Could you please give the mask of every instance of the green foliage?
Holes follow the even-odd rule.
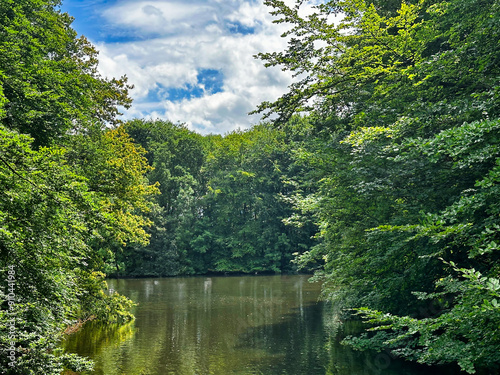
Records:
[[[145,176],[151,169],[145,156],[146,151],[140,146],[134,143],[122,126],[103,132],[96,126],[85,134],[72,136],[67,142],[68,151],[67,160],[79,174],[87,178],[89,189],[99,197],[100,216],[101,224],[98,230],[98,237],[91,242],[92,246],[100,255],[99,261],[103,260],[106,273],[120,272],[120,254],[126,245],[135,244],[144,245],[149,242],[149,235],[146,230],[151,224],[151,220],[147,217],[154,206],[150,200],[151,196],[159,193],[156,183],[150,186]]]
[[[210,135],[203,137],[190,131],[183,125],[175,125],[169,122],[134,120],[125,124],[126,131],[147,150],[147,158],[154,169],[147,174],[150,181],[158,182],[161,193],[155,200],[156,205],[150,215],[154,225],[150,228],[151,240],[147,246],[129,246],[119,258],[125,268],[125,273],[136,276],[155,275],[200,274],[211,272],[229,273],[234,272],[278,272],[294,270],[293,253],[301,253],[310,247],[314,226],[310,223],[299,229],[287,225],[282,221],[292,213],[290,201],[284,198],[296,189],[286,180],[292,175],[297,178],[301,168],[292,162],[290,145],[284,134],[264,125],[256,126],[249,131],[229,133],[223,137]]]
[[[212,137],[204,175],[207,181],[207,193],[203,198],[200,210],[201,214],[195,229],[195,234],[189,245],[194,253],[199,253],[204,263],[199,271],[232,272],[263,272],[268,271],[279,272],[291,270],[292,252],[302,252],[309,242],[306,231],[297,231],[283,223],[283,219],[290,215],[290,206],[279,197],[289,188],[282,181],[291,165],[290,155],[285,142],[284,134],[263,125],[257,126],[246,132],[234,132],[222,137]]]
[[[66,368],[77,371],[90,370],[93,363],[80,357],[63,353],[57,345],[64,329],[92,319],[122,323],[133,318],[130,312],[133,302],[122,296],[104,294],[104,275],[97,272],[111,253],[111,259],[125,244],[149,242],[145,229],[151,222],[145,215],[151,210],[150,196],[157,192],[156,186],[148,185],[143,175],[150,169],[144,156],[144,150],[132,142],[122,128],[104,129],[117,124],[118,106],[130,105],[125,77],[118,80],[101,78],[97,70],[97,50],[83,37],[77,38],[76,32],[71,29],[71,16],[59,12],[59,0],[8,0],[0,2],[0,190],[0,272],[4,281],[15,276],[15,282],[0,287],[0,372],[8,374],[59,374]]]
[[[498,334],[497,298],[487,284],[498,279],[499,207],[498,174],[500,98],[497,87],[500,74],[498,38],[500,14],[499,2],[478,0],[399,2],[327,1],[316,6],[316,12],[303,16],[301,0],[292,8],[280,1],[268,0],[279,23],[290,23],[288,48],[282,52],[259,54],[268,66],[278,65],[298,76],[286,94],[273,103],[264,103],[257,109],[266,115],[277,114],[276,124],[287,130],[287,121],[296,113],[307,112],[315,134],[297,150],[296,159],[316,169],[313,193],[299,194],[295,200],[296,209],[312,213],[320,228],[318,245],[298,257],[299,264],[322,263],[323,267],[315,277],[324,280],[324,295],[350,308],[365,306],[364,313],[383,328],[380,333],[349,341],[359,348],[391,348],[395,354],[424,363],[457,362],[464,370],[473,373],[478,367],[494,368],[499,362],[500,343]],[[456,278],[447,264],[456,264],[462,278]],[[428,309],[444,300],[446,304],[441,310]]]
[[[116,292],[112,292],[108,295],[105,291],[109,290],[107,284],[104,280],[105,275],[101,272],[90,272],[81,270],[78,275],[79,286],[82,290],[80,308],[78,315],[83,322],[90,320],[95,320],[108,323],[122,323],[130,321],[134,319],[131,310],[134,305],[132,301]]]
[[[447,296],[454,296],[448,301],[453,301],[450,306],[444,306],[439,316],[435,318],[418,319],[410,317],[401,317],[366,309],[357,310],[368,323],[377,325],[370,330],[378,332],[373,336],[353,337],[347,338],[346,342],[358,349],[378,347],[383,348],[391,348],[394,355],[414,360],[426,364],[456,362],[466,373],[476,373],[476,368],[494,368],[500,361],[498,348],[500,337],[498,329],[500,322],[500,282],[498,278],[486,277],[473,269],[459,269],[452,263],[448,263],[462,278],[449,277],[439,280],[436,284],[440,292],[418,294],[418,299],[430,301],[442,300]]]
[[[47,145],[58,139],[70,130],[79,130],[88,126],[93,121],[104,123],[117,123],[118,105],[129,106],[131,101],[127,94],[128,88],[125,77],[118,79],[104,79],[97,71],[97,52],[84,36],[77,38],[77,34],[71,27],[72,18],[68,14],[57,11],[60,0],[4,0],[0,5],[0,85],[3,89],[4,108],[5,114],[1,120],[3,125],[34,137],[36,146]]]
[[[2,128],[0,132],[1,151],[0,183],[3,193],[0,199],[0,215],[1,221],[0,240],[2,280],[7,280],[7,271],[15,272],[13,311],[7,303],[7,293],[3,292],[1,296],[2,312],[2,342],[7,342],[6,332],[8,319],[14,319],[14,339],[19,373],[27,373],[28,369],[42,373],[58,373],[50,366],[59,366],[60,358],[48,352],[56,347],[57,340],[63,327],[71,322],[82,291],[78,286],[77,270],[84,269],[92,256],[86,244],[87,237],[92,235],[92,222],[86,219],[96,210],[96,202],[89,192],[84,179],[74,174],[64,160],[64,150],[59,148],[43,148],[36,152],[30,148],[31,138]],[[8,372],[7,357],[2,355],[1,372]]]
[[[106,295],[102,269],[117,275],[151,276],[221,272],[280,272],[302,267],[318,270],[315,277],[324,281],[324,296],[355,309],[374,326],[367,335],[347,340],[356,348],[389,348],[396,355],[428,364],[456,362],[470,374],[481,368],[493,368],[500,363],[499,311],[500,185],[500,85],[499,3],[491,0],[401,1],[328,0],[317,5],[314,13],[303,16],[301,0],[293,8],[278,0],[267,0],[279,22],[291,24],[287,51],[259,54],[269,67],[278,65],[294,73],[297,79],[275,103],[263,103],[257,110],[267,116],[276,114],[277,130],[266,124],[222,136],[194,134],[186,126],[163,121],[136,120],[104,131],[106,123],[117,124],[117,105],[129,105],[126,78],[106,80],[97,73],[97,53],[84,37],[77,38],[68,15],[59,13],[57,0],[4,0],[0,5],[0,253],[0,270],[7,275],[16,267],[15,325],[9,325],[9,295],[0,290],[2,351],[10,344],[8,327],[16,326],[16,373],[59,374],[65,365],[79,371],[92,364],[56,349],[58,339],[66,326],[91,319],[117,322],[131,320],[132,301],[116,294]],[[9,372],[7,356],[0,356],[0,371]],[[294,115],[307,112],[307,118]]]
[[[135,276],[155,276],[176,275],[186,272],[185,260],[187,256],[186,249],[182,244],[184,236],[191,236],[190,232],[197,219],[198,202],[206,191],[201,169],[205,161],[205,154],[202,136],[188,130],[186,126],[180,124],[176,125],[166,121],[154,121],[134,120],[126,123],[125,127],[127,131],[135,141],[147,150],[146,156],[153,168],[147,175],[149,180],[158,184],[161,194],[155,197],[153,210],[149,215],[152,225],[149,230],[151,238],[150,243],[146,246],[130,246],[125,249],[122,259],[127,274]]]
[[[112,241],[117,242],[125,238],[145,240],[144,221],[137,213],[145,207],[140,204],[153,190],[146,186],[142,177],[143,169],[132,170],[136,146],[112,133],[112,137],[104,136],[108,140],[106,152],[114,153],[107,160],[115,173],[113,180],[119,184],[117,188],[108,183],[106,189],[94,189],[89,179],[76,173],[75,165],[68,162],[70,153],[61,147],[41,148],[36,151],[31,148],[32,138],[0,127],[0,185],[3,193],[0,198],[0,267],[3,281],[10,275],[16,275],[10,298],[5,285],[0,295],[2,329],[0,338],[4,355],[12,340],[15,354],[15,370],[12,370],[6,355],[1,356],[0,368],[3,373],[30,373],[59,374],[64,364],[72,363],[73,368],[89,367],[91,363],[57,351],[57,345],[65,327],[79,321],[94,319],[123,322],[133,318],[130,312],[133,302],[117,294],[108,296],[103,293],[105,286],[103,275],[94,271],[102,259],[92,246]],[[123,175],[129,179],[126,185],[117,177]],[[113,203],[121,206],[110,208],[108,203],[113,199]],[[119,161],[126,155],[127,165]],[[125,186],[135,195],[121,190]],[[116,152],[119,145],[123,153]]]

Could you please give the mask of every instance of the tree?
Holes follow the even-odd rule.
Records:
[[[493,23],[497,11],[495,2],[473,0],[465,2],[451,2],[425,1],[414,4],[402,3],[398,10],[387,15],[371,3],[363,1],[329,1],[317,6],[317,13],[301,18],[300,1],[293,9],[278,1],[266,1],[274,9],[272,13],[282,17],[277,22],[294,25],[284,36],[290,37],[289,46],[285,52],[262,53],[257,56],[266,61],[266,66],[280,65],[283,69],[293,71],[299,79],[290,86],[289,92],[273,103],[264,102],[258,107],[259,112],[279,114],[276,123],[288,119],[295,112],[315,110],[314,116],[326,119],[322,124],[349,131],[364,126],[389,126],[406,115],[411,118],[418,117],[425,127],[411,126],[412,130],[419,129],[422,136],[437,132],[457,122],[478,120],[483,116],[481,109],[487,102],[489,116],[499,113],[497,106],[492,99],[497,91],[495,76],[498,66],[498,47],[493,41],[498,32]],[[447,116],[454,108],[457,115],[451,122]],[[344,16],[341,20],[332,19],[332,15]]]
[[[211,135],[203,137],[188,130],[185,126],[159,120],[153,121],[133,120],[124,125],[135,141],[146,147],[149,163],[155,168],[148,173],[148,180],[158,182],[162,194],[155,198],[156,206],[151,215],[153,225],[149,230],[151,241],[147,246],[138,245],[128,246],[120,258],[125,267],[125,274],[145,275],[203,274],[209,272],[279,272],[292,270],[295,266],[290,263],[294,252],[303,252],[311,244],[312,224],[300,229],[285,225],[283,221],[290,213],[291,203],[283,197],[294,190],[293,185],[284,181],[287,175],[298,172],[301,168],[291,163],[289,147],[283,133],[264,125],[256,126],[247,131],[232,132],[224,136]]]
[[[273,103],[262,103],[258,111],[279,114],[275,122],[281,126],[295,113],[306,111],[317,130],[316,136],[297,155],[317,168],[317,191],[297,201],[297,206],[312,211],[320,225],[322,243],[299,258],[302,262],[324,260],[324,270],[316,275],[325,281],[325,295],[343,302],[345,307],[368,307],[360,311],[389,331],[363,341],[351,340],[360,347],[390,347],[395,354],[426,363],[457,362],[469,373],[480,367],[492,367],[500,361],[497,355],[500,344],[497,335],[489,335],[488,328],[498,323],[495,286],[498,280],[496,241],[496,178],[498,141],[497,120],[499,116],[498,78],[500,74],[498,35],[499,6],[495,1],[468,0],[464,1],[425,1],[399,4],[394,8],[362,1],[328,1],[317,6],[317,13],[302,17],[300,0],[292,8],[279,1],[268,1],[282,22],[291,22],[289,47],[283,52],[259,54],[270,65],[278,65],[297,74],[297,81],[290,86],[289,92]],[[466,316],[486,329],[467,333],[470,326]],[[459,354],[453,356],[444,346],[456,347]],[[436,310],[428,307],[443,302],[444,307]],[[331,15],[343,15],[334,25]]]
[[[290,153],[284,133],[275,130],[266,125],[258,125],[245,132],[237,131],[228,134],[223,137],[210,137],[209,152],[204,170],[207,183],[207,192],[200,201],[199,210],[199,217],[194,228],[194,233],[186,246],[190,249],[193,267],[198,272],[284,272],[293,270],[294,266],[291,262],[294,252],[301,253],[310,246],[312,227],[307,225],[300,229],[285,225],[283,220],[291,214],[291,204],[282,197],[292,190],[292,185],[286,183],[287,175],[294,167],[290,158]]]
[[[428,305],[439,303],[438,314],[421,318],[383,314],[372,309],[358,310],[369,322],[379,324],[379,333],[367,341],[374,345],[381,345],[393,349],[395,354],[424,363],[457,362],[464,371],[475,373],[478,368],[494,368],[500,361],[498,351],[500,339],[496,328],[500,321],[500,308],[498,301],[500,286],[498,263],[498,230],[500,226],[498,218],[498,173],[499,169],[498,146],[499,119],[492,121],[481,121],[463,125],[440,133],[431,140],[421,140],[415,145],[437,165],[447,159],[454,161],[451,170],[467,170],[482,171],[476,181],[439,212],[428,213],[427,220],[415,225],[395,226],[381,226],[377,230],[411,233],[413,239],[428,238],[435,244],[435,257],[439,257],[447,266],[446,274],[434,280],[435,288],[420,289],[416,296]],[[363,347],[367,342],[366,338],[348,341],[356,347]]]
[[[99,237],[94,240],[92,245],[101,256],[105,264],[104,270],[108,273],[119,274],[124,266],[120,264],[123,260],[121,254],[125,246],[135,244],[144,246],[149,243],[149,235],[146,230],[152,223],[148,216],[154,206],[150,198],[159,193],[158,184],[149,184],[146,174],[152,170],[145,156],[146,152],[141,146],[136,144],[126,132],[124,126],[102,132],[99,127],[95,127],[84,135],[73,135],[68,141],[67,161],[81,175],[88,179],[89,190],[98,195],[101,215],[101,225],[98,231]]]
[[[79,38],[71,27],[72,18],[58,10],[59,0],[7,0],[0,3],[0,187],[3,193],[0,199],[0,271],[4,279],[16,277],[11,289],[0,291],[1,319],[0,339],[3,354],[15,354],[0,356],[0,373],[33,374],[60,374],[64,366],[77,371],[91,368],[91,363],[79,357],[62,353],[57,342],[68,325],[92,319],[107,321],[131,320],[131,301],[116,294],[109,296],[103,293],[105,275],[99,272],[103,262],[103,250],[116,252],[128,242],[147,242],[148,236],[144,229],[150,222],[144,215],[150,208],[149,195],[156,193],[156,187],[147,184],[143,175],[148,169],[142,148],[132,143],[121,127],[103,131],[110,125],[117,125],[118,106],[130,106],[126,78],[108,79],[101,77],[97,70],[97,51],[83,36]]]
[[[158,184],[161,194],[154,199],[155,208],[151,215],[153,224],[149,230],[151,241],[147,246],[132,246],[127,249],[124,259],[128,273],[132,275],[150,275],[161,276],[182,274],[186,272],[186,264],[187,250],[181,244],[184,233],[188,236],[196,218],[198,200],[204,193],[205,185],[202,177],[201,170],[205,161],[205,154],[202,136],[191,131],[184,125],[158,120],[154,121],[138,120],[133,120],[124,124],[125,128],[136,142],[146,149],[149,163],[153,168],[147,175],[149,180]]]
[[[60,0],[4,0],[0,5],[0,84],[3,88],[3,93],[5,116],[0,120],[3,125],[34,137],[36,147],[53,143],[70,131],[78,131],[87,127],[93,122],[117,124],[118,105],[128,107],[131,102],[125,77],[118,79],[109,79],[101,77],[97,69],[98,62],[96,50],[84,36],[79,37],[71,27],[72,17],[57,10],[60,4]]]
[[[0,315],[1,325],[0,336],[3,354],[0,358],[0,371],[7,374],[41,373],[48,374],[59,374],[65,366],[78,370],[90,367],[91,363],[76,356],[64,354],[57,350],[58,341],[67,326],[76,322],[95,318],[107,321],[133,318],[127,310],[131,307],[131,302],[117,294],[109,297],[103,293],[103,275],[95,272],[94,264],[98,263],[98,257],[89,244],[98,239],[106,209],[101,206],[102,198],[90,189],[86,178],[75,173],[73,167],[66,162],[66,150],[60,147],[42,148],[36,151],[31,148],[32,138],[1,127],[0,132],[0,185],[3,193],[0,199],[0,268],[3,280],[13,280],[12,284],[0,290]]]

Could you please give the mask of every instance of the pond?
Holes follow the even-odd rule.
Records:
[[[285,374],[292,375],[356,375],[384,374],[389,375],[425,375],[442,373],[396,360],[386,353],[359,353],[339,344],[339,336],[359,328],[352,324],[342,325],[328,304],[318,301],[320,284],[308,282],[308,275],[286,276],[240,276],[109,280],[108,286],[138,303],[135,309],[135,321],[123,326],[100,325],[89,322],[81,331],[67,337],[64,344],[67,351],[90,357],[96,362],[94,374],[113,375],[246,375],[254,374],[271,375]]]

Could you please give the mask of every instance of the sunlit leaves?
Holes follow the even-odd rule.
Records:
[[[95,246],[108,247],[114,251],[125,243],[133,242],[146,243],[149,237],[143,228],[151,223],[144,215],[151,209],[149,197],[157,192],[157,186],[147,184],[144,175],[150,169],[144,156],[144,149],[131,142],[130,137],[120,128],[112,130],[93,139],[86,139],[78,145],[85,147],[87,161],[92,160],[92,166],[76,162],[82,155],[76,147],[70,150],[60,147],[32,149],[30,137],[0,127],[0,183],[3,193],[0,199],[0,267],[2,272],[14,265],[16,274],[16,305],[18,309],[18,327],[19,369],[30,369],[49,374],[60,373],[62,363],[72,363],[73,368],[79,368],[87,362],[61,354],[46,354],[55,348],[63,328],[77,320],[98,319],[108,321],[125,321],[131,319],[131,301],[119,295],[106,296],[103,292],[103,275],[94,271],[102,262]],[[0,368],[5,368],[6,364],[0,361]],[[2,307],[7,299],[2,296]],[[76,141],[84,140],[74,135]],[[2,332],[2,340],[8,337]]]
[[[371,2],[347,0],[323,2],[310,17],[303,11],[309,3],[297,1],[294,8],[277,1],[269,1],[282,21],[290,24],[290,42],[285,52],[259,55],[269,63],[300,73],[288,92],[274,103],[262,103],[261,111],[277,114],[276,124],[297,112],[308,111],[318,133],[296,153],[297,159],[316,169],[314,194],[295,197],[295,207],[311,210],[319,225],[322,243],[297,258],[302,262],[323,260],[324,270],[316,276],[325,281],[325,295],[348,307],[363,306],[387,312],[371,314],[374,321],[393,332],[381,332],[366,340],[351,340],[360,348],[391,348],[395,354],[424,363],[456,362],[469,373],[480,367],[489,367],[498,362],[499,336],[489,333],[499,325],[496,311],[492,322],[485,311],[495,311],[499,298],[486,292],[495,286],[499,270],[499,133],[498,118],[500,114],[498,80],[500,76],[498,33],[499,2],[478,0],[454,1]],[[425,314],[427,300],[436,303],[445,298],[447,310]],[[456,266],[460,279],[448,276],[452,270],[438,261],[437,256]],[[287,221],[296,223],[300,215],[296,214]],[[342,20],[330,17],[333,13],[343,15]]]
[[[0,121],[8,127],[33,136],[37,146],[49,144],[70,131],[85,129],[94,121],[117,124],[118,105],[129,106],[131,102],[125,77],[118,79],[109,79],[101,77],[97,70],[97,51],[84,36],[79,37],[71,27],[72,18],[67,14],[58,12],[59,1],[48,0],[40,1],[23,0],[19,1],[7,0],[0,3],[0,84],[3,88],[4,107],[5,115]]]
[[[33,352],[20,358],[23,370],[29,368],[51,373],[51,367],[59,361],[52,355],[45,355],[47,349],[54,349],[59,332],[74,316],[81,292],[74,270],[86,267],[93,257],[86,242],[92,238],[92,217],[98,208],[96,198],[88,190],[85,178],[75,175],[64,161],[64,150],[59,148],[43,148],[36,152],[31,149],[31,138],[2,128],[0,132],[1,155],[0,178],[3,194],[0,200],[1,224],[0,238],[2,255],[0,264],[3,272],[9,265],[15,267],[16,277],[15,303],[18,309],[17,321],[18,329],[17,345],[21,348],[19,354],[30,347]],[[3,306],[6,299],[2,297]]]

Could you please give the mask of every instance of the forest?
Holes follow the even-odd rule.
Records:
[[[2,0],[0,6],[0,266],[3,284],[0,290],[0,372],[8,374],[59,374],[66,369],[80,371],[93,368],[90,360],[63,352],[58,344],[66,328],[92,320],[127,322],[134,302],[118,294],[106,295],[105,277],[139,277],[214,274],[311,273],[323,283],[323,298],[336,304],[346,314],[367,322],[364,334],[346,338],[343,343],[359,350],[377,350],[423,364],[456,364],[465,373],[497,374],[500,363],[500,2],[493,0],[328,0],[318,3],[313,14],[301,12],[304,0],[290,6],[280,0],[264,0],[279,23],[289,24],[287,50],[256,55],[267,66],[277,66],[294,74],[295,79],[283,96],[254,109],[264,120],[251,128],[222,135],[199,135],[183,124],[164,120],[121,120],[119,108],[132,106],[127,77],[109,78],[99,74],[97,48],[71,28],[72,17],[60,11],[59,0]]]

